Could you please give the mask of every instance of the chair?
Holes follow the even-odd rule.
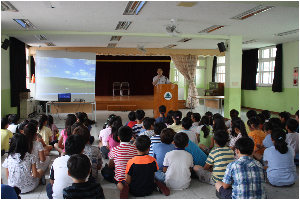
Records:
[[[122,82],[121,85],[121,89],[120,93],[121,91],[121,96],[123,96],[123,91],[126,90],[128,91],[128,97],[130,94],[129,83],[127,82]]]
[[[120,96],[122,96],[121,92],[121,86],[120,82],[113,82],[113,96],[115,96],[115,95],[114,91],[117,90],[119,90],[120,92]]]

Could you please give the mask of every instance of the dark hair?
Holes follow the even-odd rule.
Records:
[[[209,125],[213,125],[213,116],[212,112],[209,111],[205,113],[206,114],[204,115],[209,117]]]
[[[113,117],[109,119],[108,118],[107,125],[108,126],[112,126],[112,125],[116,120],[117,122],[117,116],[115,116]]]
[[[165,121],[165,119],[166,107],[163,105],[162,104],[159,108],[159,113],[163,115],[163,121]]]
[[[199,113],[193,113],[192,117],[193,115],[193,120],[194,118],[196,122],[200,122],[201,116]]]
[[[206,115],[202,117],[200,123],[202,125],[203,125],[201,129],[202,132],[203,130],[204,136],[205,139],[209,134],[210,131],[208,127],[209,125],[209,120],[210,122],[208,115],[207,117]]]
[[[238,117],[239,113],[237,110],[233,109],[230,111],[230,116],[231,118]]]
[[[118,138],[118,132],[119,128],[123,125],[118,121],[116,121],[112,124],[111,129],[111,134],[113,138],[114,141],[119,143],[120,141]]]
[[[162,130],[166,128],[167,128],[165,124],[166,123],[160,122],[156,123],[153,125],[153,128],[155,135],[160,135]]]
[[[52,115],[48,115],[47,118],[48,116],[48,127],[51,128],[51,127],[54,122]]]
[[[126,126],[121,126],[123,127],[120,127],[118,131],[118,135],[121,141],[124,142],[129,142],[131,140],[133,133],[132,129],[130,127]]]
[[[145,135],[140,135],[142,136],[137,137],[135,141],[136,147],[139,150],[137,151],[144,152],[149,148],[150,148],[151,142],[151,141],[149,137]]]
[[[279,114],[280,117],[285,119],[285,122],[290,119],[290,113],[285,111],[280,113]]]
[[[93,120],[90,120],[87,115],[86,113],[82,112],[79,112],[75,113],[76,117],[79,119],[79,123],[80,122],[86,126],[89,127],[89,126],[94,124],[97,123]]]
[[[84,139],[81,135],[75,134],[75,135],[68,136],[65,142],[65,149],[66,155],[81,154],[81,153],[85,147],[85,144]]]
[[[42,130],[44,122],[47,121],[48,121],[48,119],[47,115],[41,114],[39,118],[39,119],[38,123],[39,122],[38,126],[39,130]]]
[[[130,121],[135,121],[136,119],[135,113],[136,112],[132,111],[128,113],[128,117]]]
[[[72,131],[71,129],[72,125],[76,122],[77,119],[75,115],[73,114],[68,114],[66,118],[65,124],[65,128],[67,132],[66,131],[67,135],[68,136],[72,135]]]
[[[19,118],[17,114],[11,114],[10,116],[9,114],[8,120],[9,124],[10,124],[14,123],[16,126],[19,120]]]
[[[155,118],[148,118],[143,121],[143,125],[146,130],[150,130],[152,124],[152,126],[153,126],[155,122]]]
[[[263,125],[265,122],[265,116],[263,114],[259,114],[255,117],[258,119],[260,125]]]
[[[249,110],[246,114],[246,115],[249,120],[251,117],[256,117],[257,116],[257,112],[254,110]]]
[[[224,130],[217,130],[214,134],[214,139],[216,142],[220,147],[224,147],[228,141],[229,135],[228,137],[228,133]]]
[[[82,136],[84,140],[85,144],[89,142],[90,136],[90,132],[88,128],[86,126],[82,125],[74,129],[73,133],[71,134],[77,134]]]
[[[247,137],[248,139],[248,136],[245,126],[244,122],[239,118],[237,117],[235,118],[233,118],[232,121],[232,135],[236,137],[237,136],[237,132],[236,134],[234,129],[237,128],[239,130],[240,130],[242,137]]]
[[[276,150],[277,150],[282,154],[284,154],[288,152],[288,147],[286,141],[285,143],[286,135],[286,134],[284,130],[280,128],[276,128],[272,131],[271,136],[272,140],[276,142],[275,143],[274,145]]]
[[[113,114],[109,115],[109,116],[106,123],[103,125],[103,129],[105,129],[108,124],[109,120],[117,115],[114,114]]]
[[[145,114],[144,110],[137,110],[135,113],[135,115],[138,120],[142,120],[145,116]]]
[[[270,122],[273,124],[274,128],[279,128],[281,124],[281,123],[280,119],[276,117],[273,117],[269,119],[269,123]]]
[[[252,125],[257,128],[258,126],[259,128],[259,120],[255,117],[251,117],[253,118],[249,118],[247,122],[247,124],[250,128],[251,126]]]
[[[156,69],[158,70],[157,71],[160,69],[163,71],[164,70],[160,67]]]
[[[286,125],[290,131],[295,132],[299,126],[298,121],[294,119],[289,119],[286,123]]]
[[[219,115],[215,115],[213,119],[214,122],[213,127],[213,132],[217,131],[218,130],[224,130],[225,132],[226,128],[224,119],[221,115],[217,114]]]
[[[184,117],[181,122],[182,123],[182,127],[187,130],[189,130],[192,126],[193,122],[191,118],[187,117]]]
[[[33,141],[35,140],[36,132],[37,134],[37,129],[36,125],[32,123],[28,123],[25,127],[24,130],[24,134],[26,137],[28,141],[28,152],[31,153],[33,149]]]
[[[274,128],[274,127],[273,123],[269,121],[270,122],[265,122],[262,129],[263,131],[267,131],[271,130],[271,132]]]
[[[299,110],[297,110],[295,114],[297,116],[298,116],[299,119]]]
[[[191,118],[191,117],[193,114],[193,112],[189,111],[188,113],[187,111],[186,117]]]
[[[172,118],[174,112],[175,111],[171,110],[167,113],[167,116],[164,121],[165,123],[169,125],[174,123],[173,119]]]
[[[183,132],[178,132],[180,133],[176,133],[173,139],[174,139],[175,146],[179,148],[185,148],[189,141],[189,138],[187,134]]]
[[[182,114],[180,111],[174,111],[173,114],[173,120],[174,118],[176,122],[176,126],[177,125],[181,124],[181,120]]]
[[[269,110],[264,110],[260,113],[263,114],[265,117],[265,119],[269,119],[271,116],[271,114]]]
[[[31,119],[31,121],[30,119],[28,123],[32,123],[36,125],[37,127],[38,125],[38,121],[33,119]]]
[[[8,125],[8,121],[7,118],[2,118],[1,121],[1,129],[5,129],[5,126]]]
[[[22,130],[23,131],[25,126],[30,122],[26,119],[24,121],[20,123],[16,131],[18,133],[22,133],[20,131]],[[38,125],[36,124],[35,124],[36,126]]]
[[[11,139],[10,147],[8,153],[8,155],[14,155],[16,153],[20,153],[20,159],[23,160],[25,156],[26,152],[28,152],[28,143],[27,139],[25,135],[20,133],[15,133],[13,137]]]
[[[71,127],[71,134],[73,134],[74,130],[78,127],[83,125],[83,124],[79,122],[77,122],[73,123],[73,125]]]
[[[86,155],[82,154],[74,154],[76,155],[72,155],[68,160],[67,165],[69,173],[73,179],[81,180],[86,179],[86,178],[89,174],[91,169],[91,165],[90,160]]]
[[[252,154],[254,147],[254,143],[252,139],[251,138],[247,138],[241,137],[243,138],[238,139],[235,144],[235,149],[238,149],[239,150],[241,154],[250,155]]]
[[[170,128],[164,128],[161,132],[160,136],[161,142],[167,144],[171,144],[173,141],[173,139],[175,135],[176,134],[174,130]]]

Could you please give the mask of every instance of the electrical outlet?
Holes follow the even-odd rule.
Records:
[[[293,110],[293,107],[291,107],[291,110]]]

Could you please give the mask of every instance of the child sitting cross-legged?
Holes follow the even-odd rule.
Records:
[[[188,146],[189,138],[186,133],[181,132],[176,134],[175,133],[173,144],[175,144],[175,150],[166,153],[163,164],[163,170],[165,173],[165,180],[166,186],[172,189],[175,189],[180,190],[188,188],[190,184],[191,180],[191,171],[193,166],[194,166],[193,162],[193,158],[191,154],[187,152],[186,152],[184,148]]]
[[[182,120],[182,128],[183,130],[179,132],[183,132],[187,134],[190,140],[196,144],[198,144],[197,137],[197,135],[189,129],[192,127],[193,122],[191,118],[184,117]]]
[[[217,146],[217,148],[211,151],[209,154],[204,167],[197,165],[194,166],[194,170],[198,176],[200,181],[203,182],[213,185],[218,181],[222,181],[226,168],[226,166],[230,163],[234,161],[234,154],[233,150],[228,147],[225,146],[228,140],[228,135],[226,131],[222,130],[219,130],[215,132],[214,137],[214,141]],[[210,170],[211,167],[213,167],[213,171]]]
[[[159,123],[155,123],[153,126],[154,131],[155,135],[151,137],[150,138],[151,142],[149,154],[151,156],[153,156],[153,147],[156,143],[157,144],[161,143],[161,139],[160,135],[162,131],[162,130],[166,128],[166,125],[162,122],[157,122]],[[174,133],[173,137],[175,135]]]
[[[146,131],[143,131],[145,132],[139,134],[139,136],[144,135],[148,136],[149,138],[155,135],[153,128],[153,126],[155,122],[155,118],[145,118],[143,121],[143,125],[144,129],[146,129]]]
[[[103,190],[100,184],[101,183],[96,183],[86,182],[86,179],[90,173],[91,169],[91,164],[89,159],[86,155],[82,154],[76,154],[71,156],[68,160],[67,165],[68,171],[68,175],[72,178],[73,182],[72,186],[67,187],[63,189],[63,198],[66,199],[73,199],[77,198],[82,199],[94,199],[92,198],[101,199],[105,199],[104,195]]]
[[[215,186],[217,191],[217,195],[222,196],[218,198],[229,199],[261,199],[266,198],[266,194],[264,186],[264,182],[265,178],[263,167],[259,162],[251,158],[250,156],[253,152],[254,144],[253,140],[249,138],[241,138],[236,141],[235,146],[239,159],[227,165],[226,171],[222,181],[216,182]]]
[[[121,191],[120,196],[121,199],[128,198],[128,193],[138,197],[147,196],[153,192],[155,188],[159,187],[160,191],[166,195],[169,195],[170,193],[169,189],[160,182],[158,181],[154,182],[154,176],[155,172],[159,169],[156,160],[152,156],[147,155],[149,151],[151,142],[149,137],[143,135],[138,137],[135,142],[136,143],[136,147],[138,151],[138,155],[128,161],[126,168],[125,175],[125,179],[118,183],[117,187]]]

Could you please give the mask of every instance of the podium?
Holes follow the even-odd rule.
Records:
[[[165,117],[166,117],[169,110],[177,111],[178,109],[178,85],[174,84],[161,84],[154,86],[154,118],[155,118],[159,117],[160,113],[159,112],[159,107],[162,105],[166,106],[166,110]]]

